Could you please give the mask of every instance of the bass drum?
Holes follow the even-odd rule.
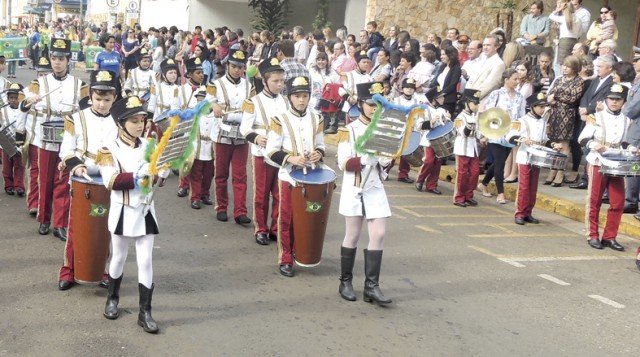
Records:
[[[291,177],[297,182],[292,191],[292,203],[293,221],[294,251],[296,264],[305,267],[312,267],[320,264],[333,191],[335,187],[336,174],[330,170],[320,168],[316,169],[308,169],[306,175],[303,170],[291,171]]]
[[[75,280],[80,283],[94,284],[101,282],[109,252],[109,247],[111,235],[108,229],[108,214],[110,202],[110,192],[106,189],[100,176],[92,176],[92,182],[80,177],[72,176],[71,181],[71,200],[69,230],[69,234],[73,236],[74,268]]]

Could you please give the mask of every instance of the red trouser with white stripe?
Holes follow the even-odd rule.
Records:
[[[58,152],[46,150],[39,148],[39,200],[37,222],[42,223],[50,222],[53,214],[53,228],[64,228],[68,227],[69,210],[70,201],[69,170],[59,171],[58,166],[60,160]]]
[[[532,216],[532,211],[535,205],[536,201],[540,168],[535,166],[519,164],[518,190],[517,192],[516,209],[515,218],[523,218]]]
[[[292,257],[294,237],[293,233],[292,200],[292,188],[288,182],[280,180],[278,180],[279,191],[280,195],[278,221],[278,237],[277,241],[278,249],[278,265],[293,264],[293,255]]]
[[[277,225],[279,205],[278,174],[279,169],[264,162],[264,158],[259,156],[253,156],[252,163],[253,163],[254,187],[253,189],[254,195],[253,201],[254,209],[255,234],[261,233],[272,234],[277,234]],[[271,196],[273,199],[271,210],[271,226],[268,225],[269,209],[269,205]]]
[[[479,175],[479,157],[457,156],[456,158],[457,171],[456,178],[456,183],[454,197],[454,202],[463,203],[474,198],[474,190],[475,190],[478,183]]]
[[[210,197],[210,191],[214,173],[214,164],[213,160],[209,160],[205,161],[196,159],[193,163],[191,170],[187,178],[187,183],[186,188],[188,188],[190,183],[191,189],[191,201],[199,201],[206,197]],[[180,188],[182,186],[182,179]]]
[[[607,212],[607,218],[602,237],[602,240],[612,240],[616,239],[620,222],[623,212],[625,195],[624,188],[624,178],[618,177],[607,176],[600,173],[599,166],[588,164],[589,176],[589,190],[587,200],[586,213],[587,217],[586,221],[589,239],[599,239],[598,225],[600,209],[602,202],[602,197],[605,189],[608,189],[609,199],[610,203]]]
[[[29,188],[27,198],[28,210],[38,209],[39,189],[39,167],[38,163],[39,151],[38,147],[30,144],[28,149],[29,151]]]
[[[226,212],[228,205],[228,193],[227,188],[230,166],[232,166],[232,182],[234,201],[234,217],[238,217],[247,214],[246,202],[247,178],[246,166],[249,148],[248,144],[233,145],[229,144],[215,143],[215,176],[216,208],[216,212]]]
[[[24,167],[22,161],[22,154],[17,154],[10,158],[3,150],[2,157],[2,172],[4,179],[4,188],[6,189],[11,188],[24,190]]]
[[[423,159],[423,164],[421,167],[417,180],[418,183],[424,183],[426,180],[426,190],[430,190],[437,189],[437,186],[441,169],[441,161],[436,156],[434,150],[430,147],[424,147],[425,155]]]

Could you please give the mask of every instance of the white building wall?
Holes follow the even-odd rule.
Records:
[[[344,23],[347,27],[349,33],[357,36],[360,30],[364,29],[365,25],[365,16],[366,10],[367,0],[346,0],[345,19]]]

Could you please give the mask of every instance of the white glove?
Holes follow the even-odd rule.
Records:
[[[365,155],[360,158],[361,164],[365,166],[373,166],[378,164],[378,159],[371,155]]]
[[[168,177],[171,172],[171,170],[169,169],[164,169],[158,172],[158,176],[163,179],[169,178]]]
[[[384,157],[380,157],[378,160],[378,161],[383,168],[389,166],[392,160],[390,158]]]
[[[149,176],[149,163],[144,163],[140,165],[138,169],[134,174],[136,179],[144,179],[144,178]]]

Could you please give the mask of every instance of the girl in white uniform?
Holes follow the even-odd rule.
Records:
[[[149,165],[145,160],[146,140],[141,139],[145,130],[146,114],[139,97],[131,96],[112,104],[111,113],[119,129],[118,138],[110,143],[100,151],[96,160],[100,168],[100,172],[106,187],[111,191],[108,228],[112,236],[112,257],[109,268],[109,287],[104,316],[109,319],[116,319],[118,315],[119,290],[130,241],[135,241],[138,270],[138,283],[140,297],[138,323],[146,332],[157,333],[158,327],[151,315],[151,303],[154,286],[153,282],[152,255],[154,236],[159,233],[156,215],[153,202],[148,203],[140,187],[143,180],[149,177]],[[166,177],[167,169],[160,176]]]
[[[366,277],[363,298],[367,302],[375,301],[380,304],[386,304],[391,303],[391,299],[386,298],[381,292],[378,284],[383,250],[383,241],[385,233],[386,218],[392,216],[383,184],[384,167],[389,165],[391,160],[384,158],[377,158],[370,156],[360,156],[356,153],[355,146],[357,138],[363,135],[377,106],[371,99],[374,93],[382,93],[382,83],[376,82],[357,84],[358,103],[361,114],[358,120],[352,122],[340,130],[338,149],[338,165],[344,172],[339,208],[339,213],[345,216],[346,224],[345,236],[341,248],[341,272],[339,292],[343,299],[354,301],[357,299],[352,287],[353,269],[358,243],[362,226],[366,219],[369,235],[368,248],[364,249],[365,261],[365,273]]]

